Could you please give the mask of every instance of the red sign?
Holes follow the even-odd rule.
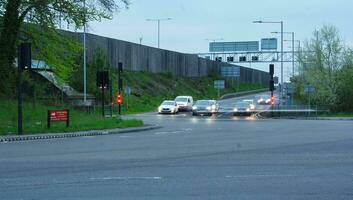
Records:
[[[67,124],[67,128],[69,125],[69,110],[48,110],[48,126],[50,129],[50,123],[53,122],[58,122],[65,121]]]

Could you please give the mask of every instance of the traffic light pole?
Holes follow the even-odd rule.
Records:
[[[123,65],[120,61],[120,63],[118,63],[118,94],[121,95],[122,85],[121,73],[122,71]],[[121,114],[121,103],[119,103],[118,106],[118,112],[120,116]]]
[[[104,102],[105,98],[104,97],[104,84],[102,84],[102,116],[105,117],[105,113]]]
[[[18,62],[18,80],[17,84],[18,94],[17,93],[18,97],[18,134],[21,135],[23,134],[23,120],[22,115],[23,117],[23,113],[22,108],[23,110],[22,101],[22,66],[20,66],[20,62]]]

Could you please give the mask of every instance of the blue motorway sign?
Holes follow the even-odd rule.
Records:
[[[240,67],[238,66],[222,66],[221,69],[221,76],[224,77],[240,77]]]
[[[214,83],[214,88],[217,89],[224,89],[225,87],[225,81],[223,80],[215,80]]]

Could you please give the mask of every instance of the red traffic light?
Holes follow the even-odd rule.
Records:
[[[271,105],[274,105],[275,103],[275,96],[272,96],[271,99]]]
[[[119,92],[116,96],[115,100],[116,104],[121,105],[122,105],[123,101],[123,99],[122,94],[119,94]]]

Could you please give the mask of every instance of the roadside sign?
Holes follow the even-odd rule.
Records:
[[[279,82],[279,77],[275,76],[274,78],[273,76],[274,84],[278,84]]]
[[[48,124],[48,128],[50,128],[52,122],[66,122],[66,126],[69,127],[69,110],[48,110],[47,120]]]
[[[316,88],[310,85],[306,85],[305,87],[304,85],[304,93],[315,93],[316,92]]]
[[[131,94],[131,88],[127,86],[124,88],[124,94],[129,95]]]
[[[224,89],[225,87],[225,81],[223,80],[215,80],[214,83],[214,88],[217,89]]]
[[[240,77],[240,67],[236,66],[222,66],[221,69],[221,76],[224,77]]]

